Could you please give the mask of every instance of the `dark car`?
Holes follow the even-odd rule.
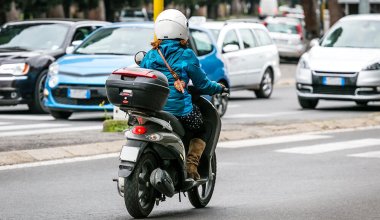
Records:
[[[43,94],[46,76],[48,71],[49,65],[57,59],[65,54],[67,50],[73,50],[74,46],[79,44],[85,37],[98,28],[108,24],[108,22],[79,20],[34,20],[30,21],[10,22],[3,25],[0,30],[0,106],[9,105],[28,104],[30,110],[35,113],[42,113],[47,112],[47,108],[43,105]]]

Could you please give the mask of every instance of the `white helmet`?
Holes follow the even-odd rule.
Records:
[[[188,23],[187,19],[183,13],[178,10],[174,9],[168,9],[160,13],[156,19],[154,29],[155,27],[155,32],[157,39],[162,39],[160,40],[169,39],[181,39],[188,40]]]

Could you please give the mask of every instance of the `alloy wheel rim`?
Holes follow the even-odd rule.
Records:
[[[46,81],[47,75],[45,74],[41,79],[38,86],[38,99],[40,103],[41,108],[45,111],[47,111],[47,109],[45,105],[44,106],[44,101],[45,97],[44,96],[44,92],[45,86],[44,86]]]
[[[266,72],[264,76],[263,83],[263,87],[262,87],[265,94],[265,95],[269,95],[272,91],[273,87],[273,80],[269,72]]]
[[[148,161],[145,161],[142,166],[141,171],[139,174],[138,179],[138,195],[140,206],[144,209],[148,208],[151,202],[150,199],[152,192],[152,188],[150,184],[150,175],[153,169],[153,165]]]

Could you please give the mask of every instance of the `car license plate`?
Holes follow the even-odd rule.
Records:
[[[344,86],[345,85],[345,81],[344,78],[338,77],[323,77],[322,79],[322,83],[323,85],[327,85]]]
[[[80,89],[68,89],[68,97],[76,99],[89,99],[90,97],[90,90]]]

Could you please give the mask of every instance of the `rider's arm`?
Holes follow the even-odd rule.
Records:
[[[184,69],[187,73],[193,84],[196,88],[198,90],[203,94],[211,95],[215,94],[220,93],[223,89],[221,85],[215,82],[208,79],[205,72],[201,69],[200,64],[198,59],[192,50],[188,49],[186,49],[184,53],[182,58],[183,60],[183,67]]]

